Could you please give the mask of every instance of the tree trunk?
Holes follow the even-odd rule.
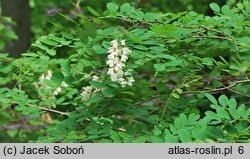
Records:
[[[31,29],[30,31],[31,17],[31,13],[29,5],[29,0],[0,0],[1,4],[2,15],[5,16],[11,17],[14,22],[15,20],[16,25],[14,28],[14,30],[18,36],[19,39],[16,41],[8,42],[5,48],[5,52],[9,52],[12,57],[20,57],[20,54],[28,49],[29,49],[30,45]]]

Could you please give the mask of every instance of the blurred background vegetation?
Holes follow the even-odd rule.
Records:
[[[21,52],[25,52],[30,46],[31,41],[38,38],[40,36],[51,32],[61,27],[69,28],[73,25],[71,21],[67,19],[67,17],[74,18],[77,22],[81,22],[81,16],[93,16],[87,11],[87,6],[91,7],[100,13],[104,11],[108,2],[114,2],[119,5],[128,2],[139,8],[145,11],[172,12],[194,11],[198,13],[202,13],[213,16],[213,12],[209,8],[210,3],[214,2],[222,6],[223,5],[227,4],[233,7],[233,5],[237,4],[239,0],[171,0],[105,0],[60,0],[62,1],[54,0],[43,1],[41,0],[0,0],[1,6],[1,15],[4,16],[11,17],[14,22],[16,23],[15,27],[9,25],[9,27],[13,28],[18,36],[18,41],[15,37],[11,38],[15,40],[10,42],[5,45],[5,52],[9,52],[13,57],[19,57]]]
[[[106,4],[109,2],[114,2],[117,4],[121,4],[128,2],[145,11],[166,12],[176,12],[193,11],[211,16],[214,14],[209,8],[209,3],[215,2],[221,6],[227,4],[232,7],[237,4],[240,0],[46,0],[48,1],[40,0],[0,0],[1,9],[0,24],[0,52],[10,53],[11,56],[16,57],[20,57],[20,54],[29,49],[31,42],[41,36],[49,33],[61,28],[70,28],[76,25],[75,22],[66,17],[74,19],[79,24],[84,18],[80,18],[83,16],[91,17],[92,15],[87,9],[88,5],[100,13],[103,13],[106,8]],[[20,138],[10,138],[15,135],[15,131],[8,131],[8,135],[4,134],[5,132],[0,129],[0,142],[25,142],[25,137],[20,136]],[[27,119],[20,119],[18,122],[8,123],[14,129],[24,125]],[[0,120],[0,126],[2,124],[8,114],[1,113]],[[26,133],[22,135],[30,135],[29,139],[32,140],[32,135],[38,135],[32,133],[28,134]]]

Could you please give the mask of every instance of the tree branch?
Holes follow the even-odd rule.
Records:
[[[199,93],[203,93],[214,92],[226,90],[228,90],[237,94],[250,98],[250,96],[248,95],[243,94],[235,90],[231,89],[233,87],[237,85],[237,84],[244,83],[250,83],[250,80],[240,80],[242,81],[237,81],[232,84],[228,86],[223,86],[225,87],[210,90],[196,91],[191,91],[183,92],[183,94]]]
[[[50,112],[56,113],[62,115],[68,116],[68,113],[66,112],[64,112],[56,110],[43,107],[35,105],[30,104],[26,104],[26,106],[31,107],[36,107],[42,110],[44,110]],[[16,105],[20,104],[17,102],[13,102],[15,103],[11,103]]]
[[[143,101],[138,102],[133,105],[128,108],[130,108],[141,105],[150,101],[156,98],[163,97],[161,96],[166,96],[166,94],[161,94],[163,95],[155,95]]]
[[[235,48],[238,53],[238,47],[235,41],[231,38],[230,37],[229,35],[222,31],[212,28],[210,28],[206,26],[200,25],[196,25],[198,26],[179,26],[177,27],[184,28],[202,28],[206,30],[207,31],[211,31],[222,35],[225,37],[213,36],[206,36],[202,37],[204,36],[198,36],[193,38],[205,38],[216,39],[220,39],[227,40],[231,42],[232,42],[235,47]]]
[[[210,31],[218,33],[226,37],[231,37],[224,32],[213,28],[206,27],[208,26],[199,25],[197,26],[180,26],[178,27],[185,28],[202,28],[208,30],[206,31]]]
[[[230,38],[217,36],[190,36],[193,38],[202,38],[215,39],[220,39],[227,40],[231,42],[234,41]]]
[[[241,92],[234,90],[230,88],[225,87],[227,88],[226,89],[230,91],[240,95],[243,96],[250,98],[250,95],[242,94]]]

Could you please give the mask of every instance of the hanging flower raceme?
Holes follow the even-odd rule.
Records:
[[[126,46],[125,40],[121,40],[121,46],[119,46],[119,44],[117,40],[114,40],[110,42],[111,46],[108,51],[109,55],[108,56],[108,60],[106,63],[109,67],[107,74],[111,76],[110,77],[112,81],[116,81],[123,87],[128,86],[132,86],[132,83],[135,81],[132,75],[132,70],[130,69],[126,70],[126,66],[125,63],[128,59],[128,56],[131,52],[132,51],[128,48]]]
[[[82,87],[83,90],[80,95],[82,96],[82,100],[86,100],[92,96],[94,94],[102,90],[93,86],[85,86],[87,87]],[[95,81],[96,81],[100,82],[99,77],[95,75],[93,77],[92,75],[92,80]]]

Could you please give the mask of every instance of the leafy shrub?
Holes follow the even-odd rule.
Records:
[[[8,57],[0,57],[3,64],[9,63],[12,69],[5,72],[12,75],[4,83],[9,83],[10,79],[16,83],[14,89],[6,88],[0,88],[1,118],[1,128],[10,136],[20,135],[25,140],[30,132],[37,130],[35,135],[27,139],[33,142],[249,142],[249,100],[250,95],[249,88],[249,37],[250,33],[249,24],[250,6],[248,2],[244,2],[231,9],[227,5],[220,7],[213,2],[210,6],[216,15],[211,17],[191,11],[179,13],[166,13],[144,12],[128,3],[119,6],[114,3],[107,3],[107,9],[102,15],[93,9],[88,9],[96,17],[90,18],[82,16],[79,23],[72,19],[77,25],[42,36],[35,41],[29,51],[19,59],[10,59],[3,61]],[[213,104],[208,108],[209,103],[207,99]],[[211,94],[218,97],[218,101]],[[240,101],[237,107],[236,100]]]
[[[203,141],[210,142],[248,142],[248,120],[250,113],[249,108],[248,111],[243,103],[238,107],[235,98],[228,99],[224,94],[219,97],[219,104],[214,97],[209,94],[205,94],[212,103],[210,107],[215,110],[215,112],[211,111],[206,111],[204,119],[199,119],[200,116],[195,114],[191,114],[187,117],[185,114],[181,114],[178,118],[175,119],[174,124],[170,124],[169,129],[165,129],[164,133],[166,142],[194,142],[192,141],[200,142],[198,141],[205,142]]]

